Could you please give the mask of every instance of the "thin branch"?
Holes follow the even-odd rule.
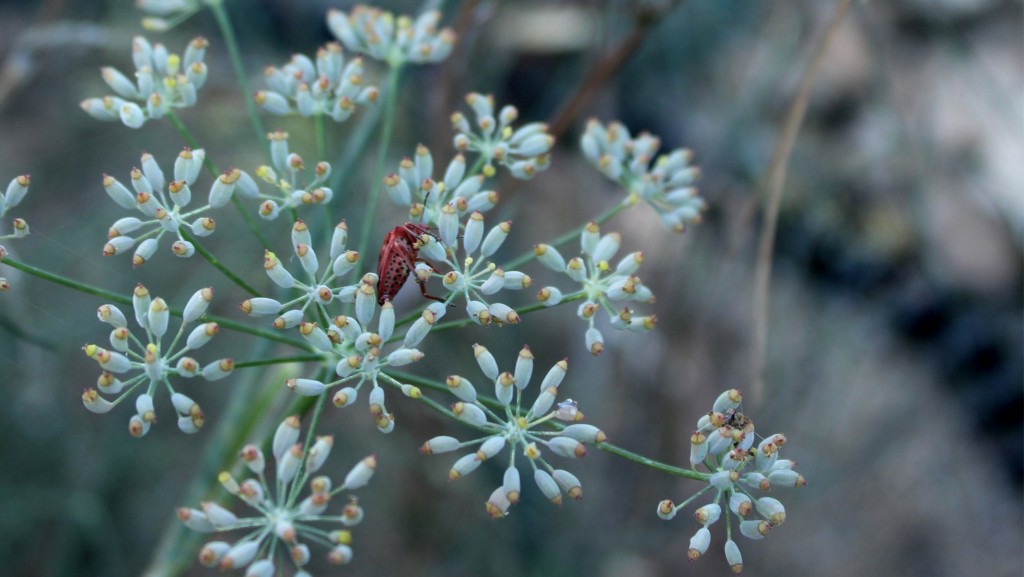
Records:
[[[789,109],[783,129],[775,148],[763,185],[768,195],[767,203],[764,209],[764,222],[759,239],[755,276],[754,299],[754,342],[751,364],[752,383],[750,388],[752,399],[756,402],[763,398],[768,317],[768,299],[772,269],[772,257],[779,210],[790,157],[800,127],[804,119],[816,77],[828,47],[834,38],[853,0],[839,0],[829,25],[813,51],[814,56],[805,70],[798,90]]]
[[[641,11],[636,17],[634,27],[627,37],[593,66],[577,90],[562,106],[549,122],[549,133],[557,139],[562,135],[579,115],[593,94],[610,79],[639,48],[647,37],[650,30],[666,15],[672,11],[679,2],[674,0],[662,7]]]

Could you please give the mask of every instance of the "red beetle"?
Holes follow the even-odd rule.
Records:
[[[381,248],[377,270],[378,280],[377,290],[379,304],[392,299],[399,291],[413,272],[417,262],[424,262],[418,255],[420,237],[425,234],[434,236],[426,225],[408,222],[389,231],[385,237]],[[419,284],[422,295],[426,298],[441,302],[445,299],[427,294],[425,282],[414,275],[415,281]]]

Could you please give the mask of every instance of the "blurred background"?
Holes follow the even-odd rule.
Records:
[[[748,392],[745,408],[763,435],[783,431],[789,439],[782,456],[797,460],[809,486],[772,492],[787,505],[787,522],[762,541],[739,540],[747,575],[1022,575],[1023,362],[1022,357],[1022,232],[1024,228],[1024,71],[1020,0],[904,0],[854,4],[828,47],[789,163],[774,252],[764,392],[751,395],[754,271],[764,204],[764,179],[801,77],[839,2],[752,3],[737,0],[508,2],[469,1],[440,5],[460,36],[455,54],[441,65],[410,68],[403,81],[389,167],[425,142],[439,166],[452,156],[449,117],[471,89],[519,107],[521,121],[564,119],[551,169],[531,181],[497,180],[503,201],[489,217],[516,221],[499,259],[512,257],[596,215],[619,200],[623,192],[584,162],[576,146],[587,117],[618,121],[662,137],[663,150],[690,147],[702,170],[701,193],[710,206],[704,221],[681,236],[666,232],[646,205],[623,213],[601,228],[622,233],[624,251],[643,250],[647,258],[639,273],[657,296],[658,330],[645,336],[606,330],[606,353],[591,358],[573,305],[530,315],[517,327],[466,329],[427,339],[418,375],[477,374],[468,345],[480,341],[508,368],[526,342],[543,368],[568,355],[571,369],[562,389],[617,444],[667,462],[686,463],[690,431],[721,390],[734,387]],[[191,383],[187,390],[206,410],[207,427],[188,437],[164,421],[140,441],[127,435],[127,409],[98,417],[81,408],[80,394],[96,380],[96,366],[78,348],[107,338],[94,313],[102,301],[0,266],[14,288],[0,297],[0,573],[15,576],[145,575],[178,506],[194,505],[187,493],[231,391],[249,387],[254,397],[292,372],[245,370],[217,383]],[[582,479],[585,499],[555,508],[525,482],[523,501],[501,522],[486,518],[482,505],[502,475],[496,464],[449,484],[450,455],[422,458],[415,449],[430,436],[470,434],[410,400],[389,396],[399,427],[389,436],[379,434],[361,406],[325,412],[320,431],[337,436],[328,470],[342,476],[361,456],[376,452],[382,463],[371,485],[359,492],[367,520],[355,530],[355,560],[345,568],[328,567],[315,551],[314,575],[666,576],[727,574],[719,524],[705,559],[687,564],[692,507],[669,523],[654,516],[660,499],[683,500],[701,487],[595,450],[565,467]],[[135,272],[127,258],[102,258],[106,229],[121,214],[101,190],[102,173],[126,180],[144,150],[166,167],[185,143],[167,122],[151,122],[140,131],[91,119],[77,107],[82,98],[107,94],[99,66],[131,71],[130,46],[141,16],[129,0],[48,1],[0,3],[0,181],[31,172],[31,193],[12,215],[28,219],[32,236],[4,243],[14,258],[125,295],[140,281],[178,307],[201,285],[217,288],[213,313],[238,319],[241,295],[198,257],[183,262],[162,251]],[[147,36],[179,52],[195,34],[209,38],[209,83],[182,117],[218,164],[252,170],[262,162],[215,20],[205,10],[170,32]],[[348,2],[227,1],[255,90],[262,70],[330,41],[323,14]],[[209,248],[250,282],[266,288],[259,248],[232,211],[221,211]],[[357,229],[375,158],[369,154],[332,210]],[[315,150],[311,123],[264,116],[265,124],[290,131],[292,149],[312,163]],[[253,339],[224,330],[200,361],[226,354],[245,361]],[[365,111],[345,124],[329,126],[332,155],[341,155]],[[403,211],[383,200],[373,239],[404,219]],[[187,575],[209,575],[190,551],[179,553]],[[539,286],[564,283],[533,264],[525,269]],[[277,423],[290,399],[282,389],[264,427]],[[407,312],[422,303],[408,288],[395,306]],[[286,250],[287,227],[281,219],[268,232]],[[415,14],[421,4],[395,0],[385,8]],[[576,116],[559,115],[586,84]],[[383,70],[370,66],[366,77],[383,85]],[[170,412],[166,398],[158,398],[158,414]]]

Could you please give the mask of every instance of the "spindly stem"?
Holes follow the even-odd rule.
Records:
[[[329,156],[327,137],[325,127],[326,114],[315,114],[314,119],[315,136],[318,155],[318,160],[326,160]],[[324,221],[325,230],[330,230],[333,220],[331,214],[330,203],[324,203],[321,213]],[[293,213],[293,220],[297,217]]]
[[[641,465],[652,468],[665,473],[694,480],[707,481],[710,475],[689,469],[679,467],[658,461],[607,442],[603,442],[590,445],[601,450]],[[434,380],[403,372],[392,372],[391,378],[427,389],[448,394],[450,392],[446,384]],[[484,395],[477,395],[477,402],[494,410],[502,410],[504,406],[495,399]],[[421,395],[417,400],[429,406],[436,411],[449,416],[455,416],[442,405]],[[556,421],[550,421],[549,425],[556,430],[564,429],[564,425]]]
[[[196,251],[215,268],[223,274],[234,283],[252,296],[258,296],[261,294],[223,264],[204,247],[189,233],[185,229],[180,229],[179,232],[185,240],[193,244]]]
[[[632,205],[627,198],[620,202],[594,218],[592,221],[599,225],[609,220],[623,210]],[[556,248],[578,237],[587,225],[585,224],[572,229],[546,244]],[[506,270],[512,270],[536,258],[535,253],[531,250],[513,259],[505,264]]]
[[[634,26],[630,34],[605,56],[596,62],[580,85],[564,103],[549,122],[549,133],[558,139],[568,129],[575,118],[583,111],[588,100],[620,70],[630,57],[641,47],[645,40],[651,36],[650,31],[657,23],[670,13],[681,0],[671,0],[667,2],[652,3],[633,11],[634,15]]]
[[[262,147],[267,158],[270,159],[269,145],[266,139],[266,133],[255,102],[253,98],[253,92],[250,87],[231,22],[223,3],[219,1],[210,3],[211,7],[226,44],[235,74],[241,87],[251,125],[255,134],[257,142],[262,143]]]
[[[753,310],[754,314],[753,325],[754,340],[751,356],[751,397],[754,402],[762,402],[764,398],[768,334],[768,301],[772,271],[772,260],[776,227],[790,155],[807,110],[817,74],[821,68],[827,48],[838,36],[838,30],[853,0],[839,0],[829,25],[815,47],[812,58],[804,70],[799,88],[791,104],[764,180],[764,222],[759,235],[754,287]]]
[[[266,250],[270,250],[270,246],[256,222],[245,208],[240,198],[236,195],[232,195],[231,201],[245,222],[247,226],[258,239],[262,247]],[[195,137],[179,117],[170,109],[166,116],[179,132],[190,147],[198,149],[202,147]],[[208,156],[204,156],[204,166],[213,178],[218,178],[222,172],[213,163]]]
[[[370,138],[377,126],[382,116],[382,107],[374,107],[365,114],[345,142],[345,150],[336,166],[332,166],[332,172],[329,181],[329,187],[335,193],[333,202],[341,206],[353,200],[345,196],[350,180],[356,171],[356,167],[364,157]]]
[[[235,362],[235,369],[294,363],[315,362],[323,361],[322,355],[298,355],[300,356],[282,357],[267,359],[263,359],[256,361]]]
[[[173,110],[168,110],[166,116],[189,146],[194,149],[200,149],[202,147],[197,138],[194,136],[181,119]],[[204,155],[203,165],[212,177],[216,178],[220,175],[220,171],[212,162],[209,157]]]
[[[265,340],[277,342],[291,346],[306,351],[310,351],[312,347],[303,341],[289,338],[285,336],[279,331],[272,331],[251,326],[225,318],[208,315],[203,318],[213,322],[217,322],[220,327],[251,335]],[[172,309],[172,313],[176,316],[180,316],[180,312]]]
[[[87,294],[100,297],[116,303],[132,306],[132,299],[97,287],[78,282],[74,280],[15,260],[8,257],[2,261],[4,264],[41,279]]]
[[[483,154],[479,154],[474,162],[474,163],[466,173],[467,177],[468,176],[476,175],[484,166],[488,160]]]
[[[669,474],[693,480],[704,481],[708,481],[709,475],[692,470],[678,467],[661,462],[644,456],[607,442],[592,445],[601,450],[610,453],[628,460],[654,469]]]
[[[384,113],[384,123],[381,135],[377,161],[369,196],[366,202],[366,208],[362,222],[362,228],[358,249],[359,255],[365,255],[372,229],[372,225],[383,179],[383,175],[387,153],[390,143],[397,100],[398,87],[401,73],[402,65],[392,65],[389,70],[387,92]]]
[[[422,403],[427,405],[434,410],[452,418],[457,418],[453,412],[442,404],[421,395],[420,397],[411,397]],[[382,372],[380,375],[382,379],[386,381],[400,391],[402,383],[390,375]]]
[[[3,263],[38,278],[87,294],[99,297],[115,303],[131,307],[133,303],[131,298],[90,285],[8,258]],[[277,332],[252,327],[229,319],[208,315],[202,318],[210,322],[215,322],[221,327],[252,335],[266,340],[279,342],[305,350],[309,350],[309,345],[301,341],[288,338]],[[183,311],[171,308],[170,313],[174,316],[181,317]]]
[[[329,154],[325,126],[325,114],[316,114],[314,117],[314,124],[317,150],[319,159],[326,160]]]

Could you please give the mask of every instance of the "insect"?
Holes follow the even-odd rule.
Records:
[[[378,302],[381,306],[385,301],[393,299],[413,272],[417,262],[424,262],[418,255],[420,237],[424,234],[433,235],[425,225],[408,222],[389,231],[385,237],[380,252],[377,271],[378,279]],[[428,294],[424,281],[414,276],[424,298],[444,302],[444,299]]]

